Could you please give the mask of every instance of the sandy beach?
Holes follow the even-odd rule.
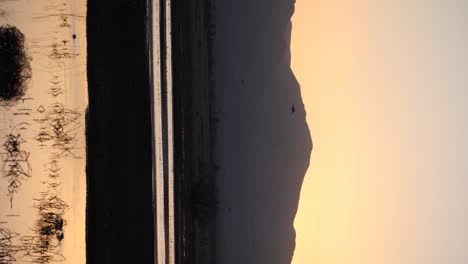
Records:
[[[4,71],[8,61],[17,57],[10,53],[5,60],[6,28],[17,31],[16,36],[22,36],[26,58],[23,62],[30,71],[24,81],[24,94],[9,100],[2,96],[0,103],[0,175],[0,263],[75,263],[86,264],[85,229],[86,180],[85,112],[87,107],[86,46],[86,0],[65,0],[57,1],[47,0],[42,1],[0,1],[0,25],[2,29],[2,79],[12,72]],[[5,90],[5,82],[0,89]]]

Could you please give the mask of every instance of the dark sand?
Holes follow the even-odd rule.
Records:
[[[87,21],[88,53],[89,107],[87,125],[87,175],[88,179],[87,208],[87,264],[114,264],[118,263],[133,264],[146,264],[154,263],[154,227],[152,201],[152,165],[151,143],[152,137],[150,117],[150,91],[148,80],[145,28],[145,8],[144,1],[115,0],[89,0]]]

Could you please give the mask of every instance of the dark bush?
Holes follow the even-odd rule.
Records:
[[[25,38],[23,33],[19,29],[14,26],[6,25],[2,25],[0,28],[0,103],[9,103],[14,102],[20,99],[24,96],[32,73],[31,74],[30,58],[27,54],[25,47]]]

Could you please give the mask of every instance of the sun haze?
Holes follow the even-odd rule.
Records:
[[[468,181],[464,175],[467,169],[464,159],[467,155],[466,124],[468,110],[466,104],[468,80],[465,73],[468,66],[466,44],[468,40],[466,17],[468,4],[456,0],[419,1],[363,1],[321,1],[297,0],[293,18],[292,47],[292,68],[300,84],[314,145],[310,166],[304,181],[295,225],[297,236],[293,264],[387,264],[467,263],[468,255],[465,249],[467,234],[467,200],[465,191]]]

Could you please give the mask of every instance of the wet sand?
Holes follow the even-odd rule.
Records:
[[[144,1],[133,1],[119,0],[113,1],[92,0],[88,2],[88,58],[89,108],[87,118],[87,153],[88,163],[87,170],[88,184],[87,221],[87,251],[88,263],[104,264],[125,263],[154,263],[154,228],[152,198],[152,148],[150,89],[148,75],[148,56],[146,52],[145,7]]]

